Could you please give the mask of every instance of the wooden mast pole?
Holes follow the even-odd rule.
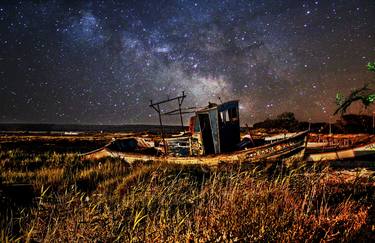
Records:
[[[181,107],[185,97],[187,96],[185,95],[184,91],[183,91],[181,96],[176,97],[158,102],[154,103],[152,102],[154,101],[150,100],[150,107],[151,107],[158,113],[160,126],[161,128],[161,134],[164,145],[165,153],[167,153],[167,145],[165,139],[165,132],[164,127],[162,121],[162,116],[161,112],[160,107],[161,104],[176,100],[178,101],[178,105],[179,107],[178,109],[180,117],[181,124],[181,128],[182,128],[184,132],[184,128],[182,116],[182,111]]]

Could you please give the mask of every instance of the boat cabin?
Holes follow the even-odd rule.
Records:
[[[205,108],[196,112],[196,116],[191,119],[190,124],[190,131],[194,134],[199,134],[200,141],[202,145],[202,154],[215,154],[233,151],[236,149],[236,144],[240,143],[240,133],[239,110],[238,99],[220,104],[209,103],[209,105]]]

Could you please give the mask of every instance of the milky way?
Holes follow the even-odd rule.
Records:
[[[268,118],[272,118],[284,111],[293,111],[300,120],[328,120],[335,108],[334,100],[336,92],[348,93],[352,89],[371,82],[375,79],[364,67],[370,61],[375,61],[375,1],[214,1],[138,1],[9,1],[0,3],[0,122],[72,123],[93,124],[158,123],[157,116],[148,106],[151,99],[155,101],[180,95],[183,90],[187,95],[184,106],[204,107],[209,101],[218,102],[239,98],[241,106],[241,122],[250,124]],[[179,118],[167,117],[166,122],[176,123]],[[173,109],[172,105],[163,107],[164,110]],[[359,109],[351,112],[367,112]]]

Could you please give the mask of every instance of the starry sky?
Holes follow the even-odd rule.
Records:
[[[339,91],[346,95],[353,89],[374,81],[373,75],[365,69],[368,61],[375,61],[375,0],[344,1],[340,0],[302,1],[274,0],[264,1],[221,0],[209,1],[169,0],[151,1],[132,0],[120,1],[57,1],[0,1],[0,122],[99,124],[158,124],[157,114],[149,107],[150,99],[156,101],[186,93],[185,107],[203,107],[210,101],[215,102],[240,99],[240,122],[250,124],[268,118],[273,118],[285,111],[294,112],[299,120],[328,121],[335,108],[335,94]],[[178,124],[179,117],[164,117],[165,123]],[[165,111],[175,108],[176,103],[161,107]],[[353,107],[351,112],[369,112]]]

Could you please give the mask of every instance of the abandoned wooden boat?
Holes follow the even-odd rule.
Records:
[[[121,158],[130,163],[138,161],[144,161],[163,162],[185,164],[199,163],[203,164],[212,165],[218,164],[222,162],[233,163],[255,162],[266,161],[275,161],[280,160],[287,162],[300,159],[304,156],[304,150],[306,141],[307,131],[298,133],[292,137],[288,138],[284,140],[280,140],[274,143],[252,148],[227,153],[191,156],[182,157],[178,156],[164,155],[163,154],[159,155],[143,153],[130,152],[120,149],[127,147],[123,142],[128,143],[123,140],[115,140],[102,148],[82,155],[86,159],[92,159],[90,160],[99,159],[105,157],[114,157]]]
[[[250,148],[243,146],[239,147],[240,142],[240,129],[238,101],[231,101],[217,105],[210,103],[207,107],[196,112],[190,123],[190,133],[176,137],[172,137],[160,139],[154,142],[154,146],[146,146],[143,144],[150,144],[143,141],[144,138],[118,139],[99,149],[82,155],[85,159],[97,159],[105,157],[116,157],[121,158],[130,163],[137,161],[149,161],[188,164],[197,163],[212,165],[218,164],[222,162],[236,163],[281,160],[295,160],[303,157],[307,136],[307,131],[296,133],[284,139],[279,140],[273,143]]]
[[[311,162],[322,161],[335,161],[339,160],[362,159],[375,159],[375,136],[366,134],[341,134],[329,135],[309,134],[309,141],[307,144],[306,153],[307,155],[306,160]]]

